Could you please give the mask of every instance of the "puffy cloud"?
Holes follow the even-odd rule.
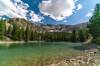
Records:
[[[18,17],[23,18],[20,14],[19,12],[11,1],[12,0],[0,0],[0,16],[6,15],[10,17],[16,17],[14,16]],[[27,11],[23,9],[19,7],[18,9],[21,9],[21,12],[23,10],[24,12],[22,13],[25,13]]]
[[[66,23],[69,21],[65,20],[62,22]]]
[[[74,8],[75,10],[75,4],[74,0],[44,0],[46,1],[42,1],[42,4],[41,2],[39,6],[41,13],[42,13],[47,16],[49,16],[54,19],[60,21],[58,20],[62,20],[66,17],[68,17],[72,15],[73,13]]]
[[[74,0],[76,2],[79,0]]]
[[[80,4],[78,4],[77,7],[76,11],[77,10],[79,10],[83,8],[84,7]]]
[[[94,9],[91,9],[90,12],[89,11],[86,15],[86,17],[90,17],[93,16]]]
[[[41,22],[42,19],[45,19],[41,16],[37,15],[32,11],[31,10],[29,14],[30,18],[30,21],[39,22]]]
[[[4,16],[5,15],[11,18],[24,18],[24,19],[27,19],[26,15],[27,16],[27,13],[31,12],[28,10],[29,5],[27,3],[24,3],[22,0],[0,0],[0,16]],[[32,14],[35,15],[34,17],[32,15],[29,15],[30,17],[32,17],[30,20],[33,20],[33,21],[40,21],[40,18],[38,17],[38,15],[35,14],[34,12]],[[32,12],[32,11],[31,11]]]
[[[86,14],[86,17],[90,17],[94,14],[91,12],[90,12]]]

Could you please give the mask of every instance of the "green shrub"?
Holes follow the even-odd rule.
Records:
[[[98,37],[94,40],[95,42],[96,43],[100,45],[100,37]]]

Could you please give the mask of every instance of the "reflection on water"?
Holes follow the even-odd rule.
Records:
[[[70,47],[74,48],[72,47],[79,47],[81,50],[80,46],[81,48],[81,44],[79,43],[73,43],[59,42],[35,42],[33,43],[18,43],[6,44],[2,44],[0,45],[0,49],[5,48],[13,48],[26,47],[37,47],[42,46],[40,47],[45,46],[45,47],[48,46],[64,46],[72,48]]]
[[[79,54],[83,51],[79,49],[72,48],[75,47],[79,47],[82,45],[79,43],[74,43],[58,42],[36,42],[32,43],[28,43],[16,44],[11,44],[7,46],[3,45],[0,46],[0,66],[16,66],[14,65],[10,65],[13,63],[19,64],[23,64],[26,62],[24,61],[28,61],[25,63],[29,63],[29,65],[31,61],[33,64],[42,62],[43,60],[43,62],[48,60],[48,62],[55,62],[53,61],[59,58],[66,57],[70,57],[74,55],[75,55]]]

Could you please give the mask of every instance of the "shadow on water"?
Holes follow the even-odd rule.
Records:
[[[11,49],[16,48],[29,47],[42,47],[46,46],[44,47],[52,46],[56,47],[56,46],[70,48],[76,50],[81,50],[79,51],[89,49],[89,48],[84,47],[79,43],[66,43],[58,42],[60,43],[56,42],[37,42],[39,43],[35,42],[37,43],[25,43],[11,44],[6,46],[4,45],[0,45],[0,49]],[[94,47],[94,46],[93,45],[93,47]]]
[[[2,47],[9,49],[13,48],[11,49],[15,48],[28,47],[36,47],[44,45],[45,44],[39,43],[21,43],[17,44],[12,44],[8,46],[1,46],[0,45],[0,50],[1,48],[1,47],[4,48]]]
[[[88,50],[97,48],[97,45],[95,44],[90,44],[88,45],[89,44],[85,45],[75,46],[69,47],[76,50]]]
[[[46,42],[37,42],[39,43],[35,42],[37,43],[33,42],[35,43],[15,43],[7,45],[6,44],[4,45],[5,44],[0,45],[0,49],[11,49],[16,48],[29,47],[39,47],[52,45],[56,45],[56,44],[57,43]],[[62,44],[58,44],[58,42],[57,45],[60,45]]]
[[[0,45],[0,49],[10,49],[23,47],[28,47],[31,46],[29,47],[35,46],[39,46],[41,44],[33,43],[35,44],[29,43],[17,43],[19,44],[13,43],[15,44],[3,45],[4,44]]]
[[[88,49],[82,46],[73,46],[69,48],[71,48],[77,50],[84,50]]]

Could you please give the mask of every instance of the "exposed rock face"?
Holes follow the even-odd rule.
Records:
[[[31,22],[24,19],[17,18],[13,18],[9,20],[8,20],[6,24],[7,28],[8,27],[11,25],[16,24],[17,27],[18,25],[18,27],[26,29],[27,25],[29,27],[34,31],[38,31],[38,32],[42,30],[42,27],[40,30],[40,26],[37,25]]]
[[[100,66],[100,51],[99,53],[98,49],[93,49],[91,50],[85,51],[83,55],[75,57],[76,58],[72,58],[70,59],[64,60],[56,64],[47,65],[50,66]]]
[[[48,24],[34,23],[31,22],[24,19],[18,18],[13,18],[7,21],[7,26],[9,26],[11,24],[15,24],[19,26],[20,27],[24,27],[25,28],[27,26],[31,26],[34,30],[39,31],[53,32],[70,32],[74,30],[77,30],[81,28],[86,28],[88,23],[87,22],[85,23],[78,24],[74,25],[70,25],[58,24],[59,25]]]

